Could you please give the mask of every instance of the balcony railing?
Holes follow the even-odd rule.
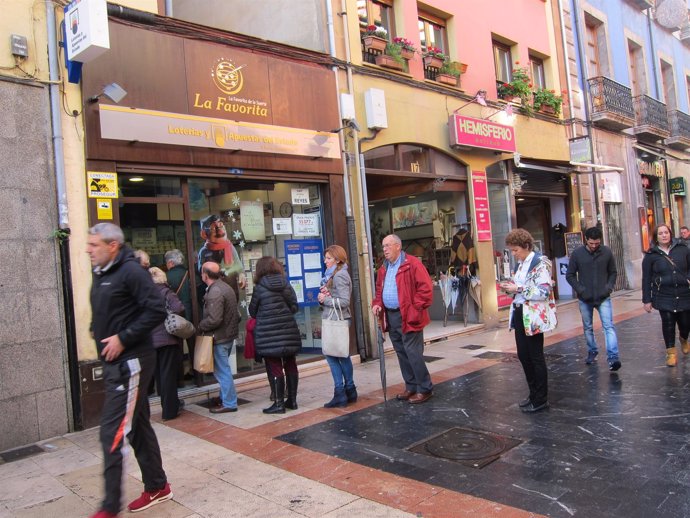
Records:
[[[683,149],[690,147],[690,115],[687,114],[678,110],[668,110],[668,118],[670,130],[670,136],[666,140],[666,144],[672,147]]]
[[[635,110],[635,116],[636,122],[633,131],[634,135],[655,139],[666,138],[670,135],[669,128],[669,123],[665,104],[646,95],[641,95],[634,97],[633,102]]]
[[[615,129],[621,129],[633,126],[635,118],[635,113],[632,100],[631,89],[607,77],[599,76],[588,79],[589,90],[591,101],[591,117],[593,121],[601,125]]]

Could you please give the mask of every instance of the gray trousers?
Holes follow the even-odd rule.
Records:
[[[396,353],[406,389],[411,392],[429,393],[433,388],[430,375],[423,357],[424,344],[423,331],[402,333],[402,319],[400,311],[386,311],[389,324],[389,335]]]

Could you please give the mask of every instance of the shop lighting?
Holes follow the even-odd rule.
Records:
[[[454,115],[467,106],[473,103],[477,103],[483,106],[487,106],[486,99],[487,91],[482,89],[477,91],[474,97],[468,102],[462,105],[458,108],[453,111]]]
[[[132,182],[143,182],[144,180],[144,178],[142,177],[136,176],[138,177],[133,177],[129,178],[129,181]]]
[[[104,96],[106,97],[116,104],[117,104],[127,95],[127,91],[120,86],[119,84],[115,83],[111,83],[103,88],[102,92],[96,95],[89,98],[88,101],[90,103],[94,103],[98,101],[100,97]]]

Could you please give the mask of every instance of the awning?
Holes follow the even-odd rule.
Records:
[[[665,149],[654,148],[646,146],[641,145],[638,143],[633,143],[633,147],[639,150],[656,156],[662,159],[680,161],[678,162],[690,163],[690,158],[684,158],[676,156],[670,153]]]

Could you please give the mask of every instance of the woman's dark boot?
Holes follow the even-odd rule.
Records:
[[[358,397],[356,386],[353,385],[352,388],[345,388],[346,395],[347,399],[347,403],[354,403],[357,401]]]
[[[287,394],[287,398],[285,404],[285,408],[292,410],[296,410],[298,407],[296,399],[299,377],[297,373],[293,374],[286,374]]]
[[[339,388],[334,389],[334,394],[333,399],[323,405],[325,408],[344,407],[347,405],[347,397],[344,388]]]
[[[285,412],[284,394],[285,394],[285,376],[274,377],[274,383],[276,395],[275,402],[269,408],[263,409],[263,413],[268,414],[284,414]]]

